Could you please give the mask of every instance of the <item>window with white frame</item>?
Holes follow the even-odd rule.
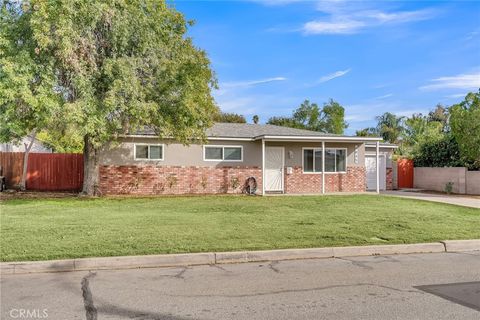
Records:
[[[163,160],[163,145],[153,144],[135,144],[134,149],[134,156],[135,160]]]
[[[243,161],[243,146],[204,146],[204,160],[209,161]]]
[[[325,148],[325,172],[346,172],[346,158],[347,150],[344,148]],[[317,173],[322,172],[322,148],[303,148],[303,173]]]

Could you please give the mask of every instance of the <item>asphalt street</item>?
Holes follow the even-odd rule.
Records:
[[[165,268],[79,272],[8,275],[1,276],[1,319],[165,319],[172,320],[195,319],[480,319],[480,252],[421,254],[363,257],[335,259],[323,259],[203,266],[183,268]]]

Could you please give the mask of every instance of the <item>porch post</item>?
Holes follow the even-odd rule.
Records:
[[[376,193],[379,193],[380,189],[379,188],[379,141],[377,141],[376,144]]]
[[[325,194],[325,141],[322,141],[322,194]]]
[[[265,195],[265,141],[266,140],[262,139],[262,195]]]

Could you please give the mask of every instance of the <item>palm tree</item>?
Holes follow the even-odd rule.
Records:
[[[378,120],[377,129],[381,137],[383,137],[384,141],[391,143],[398,143],[401,136],[404,130],[403,122],[405,117],[401,116],[397,116],[389,112],[387,112],[382,115],[376,117],[377,122]]]

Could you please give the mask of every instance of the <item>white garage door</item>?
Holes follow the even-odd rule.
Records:
[[[366,163],[367,190],[376,190],[376,157],[372,156],[366,155],[365,159]],[[384,155],[379,155],[379,166],[380,170],[379,175],[379,182],[380,190],[386,190],[386,160]]]

